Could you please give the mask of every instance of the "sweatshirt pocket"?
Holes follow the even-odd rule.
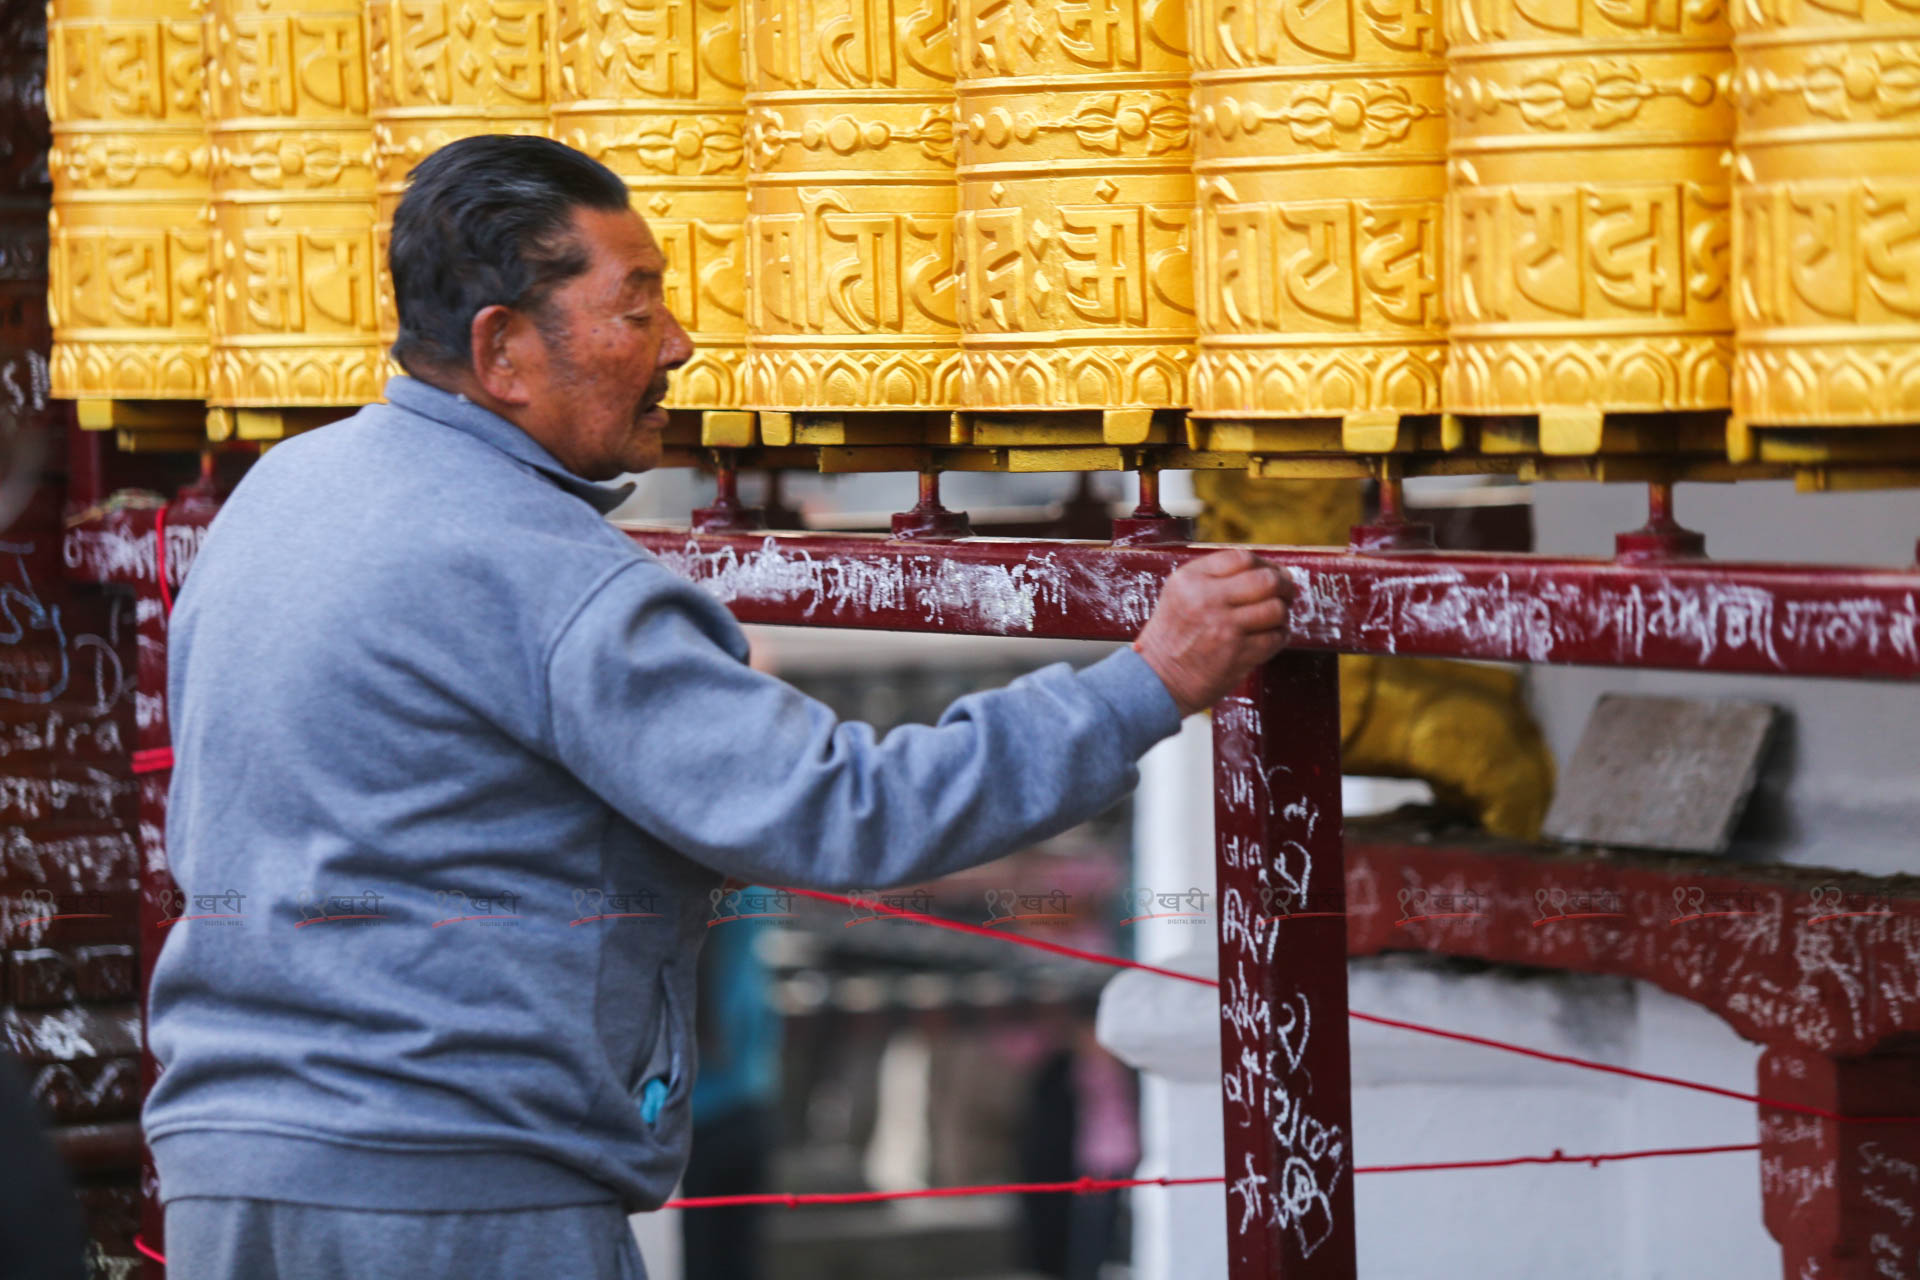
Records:
[[[657,975],[655,989],[657,1014],[655,1035],[639,1070],[629,1082],[629,1093],[644,1122],[651,1127],[656,1127],[664,1111],[678,1105],[685,1090],[686,1069],[678,1003],[667,973],[664,969]]]

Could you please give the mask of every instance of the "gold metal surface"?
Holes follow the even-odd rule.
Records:
[[[1602,412],[1723,409],[1729,404],[1731,348],[1729,193],[1726,154],[1734,120],[1728,90],[1731,60],[1727,14],[1718,0],[1460,0],[1448,5],[1448,97],[1451,130],[1447,284],[1451,347],[1444,399],[1456,413],[1541,413],[1542,445],[1550,452],[1580,452],[1600,438]]]
[[[620,172],[667,254],[669,302],[697,347],[668,398],[705,448],[779,447],[831,469],[1187,466],[1302,478],[1360,476],[1389,455],[1410,475],[1498,472],[1560,480],[1793,475],[1812,486],[1900,482],[1920,452],[1920,0],[1594,0],[1425,0],[53,0],[50,25],[52,386],[99,429],[172,441],[202,414],[217,437],[275,438],[378,396],[396,323],[385,259],[390,218],[413,164],[447,141],[481,132],[549,133]]]
[[[1742,0],[1734,9],[1739,120],[1735,186],[1738,338],[1735,416],[1759,426],[1844,426],[1920,423],[1920,8],[1895,0]]]
[[[1224,418],[1335,417],[1362,426],[1370,413],[1392,438],[1400,415],[1438,413],[1446,351],[1440,280],[1446,141],[1445,69],[1437,0],[1192,0],[1194,164],[1198,203],[1194,258],[1200,339],[1192,383],[1195,415]],[[1379,434],[1361,433],[1354,445],[1379,452]]]
[[[552,131],[555,138],[588,154],[621,174],[668,259],[667,300],[696,346],[693,360],[674,374],[666,405],[678,408],[737,409],[745,403],[746,273],[744,236],[747,166],[745,150],[740,0],[554,0]]]
[[[375,231],[376,299],[379,338],[383,348],[393,344],[398,325],[387,258],[392,219],[413,166],[452,140],[482,134],[545,134],[548,115],[548,0],[367,0],[367,56],[377,203]]]
[[[1193,195],[1186,19],[1179,0],[961,0],[958,18],[958,86],[960,311],[968,406],[981,409],[1185,407],[1196,329],[1189,237]]]
[[[772,410],[847,408],[943,410],[960,406],[960,359],[955,325],[953,43],[948,0],[746,0],[748,88],[749,407]]]
[[[377,398],[382,359],[376,320],[373,139],[369,122],[363,5],[352,0],[213,0],[207,26],[213,201],[212,253],[216,278],[208,401],[215,406],[258,408],[360,405]]]
[[[204,131],[200,0],[59,0],[49,7],[48,110],[53,123],[50,302],[55,337],[50,369],[55,396],[199,400],[206,394],[207,361],[209,148]]]

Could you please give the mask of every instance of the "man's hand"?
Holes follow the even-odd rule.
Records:
[[[1289,607],[1295,596],[1294,584],[1284,572],[1243,549],[1219,551],[1184,564],[1167,578],[1154,613],[1133,644],[1164,683],[1184,716],[1213,705],[1258,666],[1277,654],[1288,640]]]

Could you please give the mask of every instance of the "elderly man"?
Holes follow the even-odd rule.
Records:
[[[579,153],[540,138],[484,137],[449,144],[418,167],[395,217],[390,256],[401,325],[386,403],[275,448],[247,474],[213,524],[172,617],[169,694],[176,755],[166,845],[183,892],[239,905],[174,924],[151,984],[151,1046],[164,1069],[142,1117],[159,1173],[172,1275],[182,1280],[643,1276],[625,1215],[662,1204],[687,1160],[695,961],[722,878],[843,890],[934,878],[996,857],[1097,814],[1134,785],[1137,757],[1284,645],[1288,587],[1279,572],[1238,551],[1207,556],[1174,573],[1137,643],[1077,672],[1062,663],[955,702],[938,723],[877,735],[748,665],[745,636],[723,607],[663,567],[602,518],[626,493],[599,483],[659,462],[668,374],[692,353],[662,294],[663,256],[616,175]]]

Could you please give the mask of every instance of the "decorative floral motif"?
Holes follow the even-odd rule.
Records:
[[[49,155],[50,166],[72,188],[126,187],[134,184],[145,170],[163,170],[177,179],[191,175],[204,178],[208,169],[209,151],[204,145],[175,145],[160,151],[140,146],[141,139],[128,138],[121,140],[95,139],[54,146]]]
[[[1070,116],[1048,120],[1026,110],[1015,114],[1002,106],[969,117],[964,128],[969,142],[999,149],[1011,138],[1025,145],[1045,133],[1070,133],[1086,149],[1108,155],[1118,155],[1130,146],[1145,141],[1147,155],[1156,156],[1183,150],[1190,146],[1191,118],[1186,96],[1165,93],[1125,94],[1119,92],[1089,96]]]
[[[1724,87],[1716,77],[1697,74],[1666,80],[1650,80],[1636,64],[1622,60],[1581,59],[1565,63],[1547,72],[1531,76],[1515,88],[1477,77],[1462,77],[1448,84],[1450,105],[1465,122],[1494,114],[1503,106],[1513,106],[1530,126],[1546,129],[1604,129],[1633,120],[1647,102],[1663,97],[1680,98],[1697,107],[1707,106]]]
[[[738,171],[744,163],[746,144],[739,117],[730,115],[708,115],[695,117],[642,119],[623,132],[590,133],[583,129],[573,129],[561,140],[603,162],[611,154],[631,155],[642,170],[666,176],[707,176]]]
[[[369,167],[371,146],[355,151],[342,149],[338,144],[321,136],[305,141],[287,137],[277,143],[265,141],[249,149],[214,145],[213,164],[216,180],[237,171],[245,173],[254,183],[264,186],[290,186],[324,187],[334,184],[348,167]]]
[[[788,146],[798,145],[809,151],[828,151],[845,156],[864,150],[879,150],[896,143],[916,146],[929,161],[948,166],[954,162],[954,121],[952,108],[944,104],[926,108],[913,129],[902,130],[887,122],[842,114],[823,120],[808,120],[797,130],[786,127],[786,119],[776,110],[763,108],[750,113],[746,128],[746,144],[759,166],[772,166]]]
[[[1832,120],[1848,120],[1857,106],[1882,119],[1898,118],[1920,110],[1920,43],[1907,42],[1861,50],[1836,45],[1814,49],[1807,56],[1804,75],[1796,86],[1809,111]]]
[[[1065,122],[1041,126],[1071,132],[1083,147],[1111,155],[1119,154],[1125,143],[1145,139],[1149,155],[1160,155],[1189,147],[1190,115],[1186,101],[1167,94],[1148,94],[1145,103],[1126,101],[1120,93],[1092,96]]]
[[[1228,142],[1238,134],[1253,136],[1272,123],[1286,126],[1294,143],[1326,150],[1354,146],[1369,149],[1405,141],[1415,122],[1440,116],[1440,111],[1414,100],[1406,86],[1388,81],[1373,80],[1347,83],[1308,83],[1284,107],[1270,108],[1259,103],[1227,98],[1202,110],[1200,129]]]

